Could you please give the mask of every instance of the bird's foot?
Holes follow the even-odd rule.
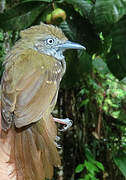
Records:
[[[61,149],[61,145],[57,143],[59,142],[57,141],[60,141],[60,137],[58,136],[56,136],[54,143],[58,149]]]
[[[65,131],[72,126],[73,122],[73,121],[68,118],[64,119],[53,118],[55,122],[56,122],[66,125],[62,127],[64,128],[60,129],[60,131]]]
[[[60,141],[60,137],[59,136],[55,136],[57,137],[55,138],[56,142]]]

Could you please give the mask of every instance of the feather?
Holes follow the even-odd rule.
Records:
[[[11,134],[11,142],[10,140],[11,150],[9,163],[14,163],[15,167],[13,174],[16,174],[16,180],[45,180],[45,178],[51,179],[53,175],[53,167],[59,167],[61,163],[59,155],[57,149],[55,141],[57,134],[57,130],[53,118],[51,114],[53,110],[56,103],[59,87],[60,82],[65,70],[64,61],[59,61],[52,57],[38,52],[33,49],[35,39],[42,36],[49,35],[50,34],[59,38],[63,41],[66,41],[67,39],[59,28],[42,24],[42,25],[33,27],[28,29],[21,32],[21,38],[15,45],[7,56],[4,64],[5,68],[2,79],[2,86],[1,88],[2,94],[1,98],[2,102],[2,132],[7,131],[4,133],[4,140],[6,140],[8,132],[12,133]]]
[[[36,26],[38,25],[29,28],[25,30],[20,32],[20,36],[23,38],[32,38],[41,37],[43,35],[51,35],[55,36],[60,39],[63,40],[67,40],[67,39],[62,31],[62,30],[55,26],[51,25],[46,25],[42,23],[43,24]]]
[[[12,173],[16,173],[17,177],[17,180],[21,180],[22,176],[26,180],[43,180],[46,178],[51,179],[53,175],[53,166],[60,166],[61,163],[60,160],[58,152],[56,148],[56,144],[54,142],[54,136],[51,136],[51,131],[49,132],[47,127],[45,121],[41,119],[38,123],[33,124],[31,127],[27,128],[17,129],[12,128],[10,131],[12,131],[13,137],[13,141],[11,141],[11,150],[10,163],[14,163],[15,161],[15,171]],[[56,128],[54,123],[54,129]],[[50,121],[52,121],[51,118]],[[54,133],[53,131],[52,134]]]

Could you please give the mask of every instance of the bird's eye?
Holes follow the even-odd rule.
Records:
[[[54,39],[50,38],[48,39],[47,40],[47,44],[52,45],[54,43]]]

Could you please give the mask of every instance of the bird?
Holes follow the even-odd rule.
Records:
[[[56,140],[57,136],[57,130],[55,122],[59,122],[65,125],[63,130],[65,130],[73,124],[69,118],[63,119],[59,119],[52,116],[52,112],[55,106],[57,100],[60,83],[66,69],[66,64],[63,52],[68,49],[85,49],[85,47],[77,43],[72,42],[68,40],[60,28],[53,25],[48,25],[43,23],[40,25],[36,25],[21,31],[20,34],[20,38],[15,44],[7,55],[4,62],[4,70],[1,81],[1,116],[2,118],[1,123],[2,129],[0,138],[3,138],[5,142],[9,133],[11,139],[10,144],[11,149],[10,152],[10,158],[8,163],[14,164],[14,169],[11,175],[16,174],[16,180],[40,180],[51,179],[53,176],[54,167],[60,167],[61,163],[60,157],[58,153]]]

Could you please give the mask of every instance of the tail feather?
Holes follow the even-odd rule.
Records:
[[[35,177],[35,173],[38,176],[39,175],[37,170],[36,167],[38,158],[37,158],[37,154],[35,154],[34,153],[34,144],[32,144],[32,138],[29,139],[29,136],[30,130],[28,129],[29,130],[25,130],[22,135],[22,152],[23,156],[24,168],[23,166],[24,170],[24,172],[25,178],[23,179],[30,179],[31,176],[34,180]],[[39,170],[39,166],[38,164],[38,168]],[[36,155],[36,157],[34,157],[35,155]],[[34,169],[34,174],[33,172]],[[31,144],[30,142],[31,140]]]
[[[41,154],[41,157],[43,162],[43,166],[45,170],[45,176],[47,179],[51,179],[53,175],[53,166],[51,165],[50,164],[49,160],[46,158],[44,157],[48,157],[48,153],[46,150],[45,152]]]
[[[40,121],[25,129],[19,130],[14,129],[16,128],[9,129],[11,130],[13,135],[12,137],[11,146],[11,150],[10,163],[14,162],[15,164],[15,169],[14,174],[15,172],[17,176],[17,180],[45,180],[45,178],[51,179],[53,175],[53,167],[56,166],[60,166],[60,158],[54,141],[56,136],[56,128],[54,123],[52,119],[52,117],[50,117],[50,123],[49,127],[47,125],[45,120],[41,119]],[[52,129],[49,128],[50,126]]]
[[[43,125],[37,124],[36,128],[37,126],[37,132],[41,133],[39,132],[43,131],[43,143],[45,143],[45,147],[47,148],[44,150],[48,152],[48,158],[50,163],[55,166],[58,166],[60,163],[59,154],[58,156],[56,145],[54,141],[54,139],[49,132],[45,124],[43,123],[41,124]],[[41,143],[41,141],[40,141],[37,143]],[[39,147],[40,152],[41,150]],[[41,123],[40,121],[39,123]],[[40,147],[42,146],[38,146]]]

